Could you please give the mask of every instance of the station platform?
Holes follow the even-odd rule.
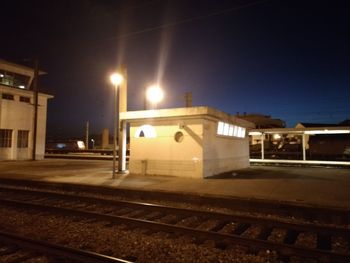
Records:
[[[220,196],[251,199],[271,200],[328,207],[350,208],[350,168],[302,167],[262,166],[253,166],[223,176],[206,179],[198,179],[163,176],[145,176],[129,174],[119,175],[112,179],[112,161],[86,160],[46,159],[41,161],[0,161],[0,178],[7,178],[33,180],[40,180],[50,182],[56,182],[93,185],[117,188],[167,192],[188,193],[211,196]]]

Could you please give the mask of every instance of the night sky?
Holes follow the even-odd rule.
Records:
[[[102,1],[85,0],[19,1],[13,0],[1,3],[0,57],[16,63],[30,65],[30,60],[37,55],[42,70],[49,74],[40,78],[39,87],[42,92],[51,94],[56,97],[49,101],[47,131],[48,136],[84,136],[85,121],[90,121],[91,133],[100,133],[104,127],[112,128],[113,90],[108,77],[121,63],[126,65],[128,72],[128,110],[143,110],[144,87],[159,81],[164,88],[166,96],[158,108],[184,107],[184,92],[193,92],[193,106],[210,106],[229,113],[260,113],[285,120],[290,128],[298,122],[337,123],[350,118],[350,1],[276,0],[265,1],[237,0],[224,1],[220,0],[157,0],[118,0]]]

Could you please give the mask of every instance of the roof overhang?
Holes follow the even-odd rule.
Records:
[[[198,107],[175,108],[167,109],[157,109],[153,110],[133,111],[121,112],[119,117],[123,120],[131,121],[151,120],[159,119],[163,119],[195,118],[202,117],[214,119],[231,123],[235,123],[248,128],[252,128],[256,126],[248,121],[238,118],[234,116],[215,109],[209,107],[202,106]]]

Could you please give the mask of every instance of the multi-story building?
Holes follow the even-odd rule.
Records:
[[[25,66],[19,65],[0,59],[0,160],[24,160],[33,158],[35,107],[34,101],[35,95],[31,88],[34,75],[34,69]],[[45,151],[46,119],[47,117],[47,100],[54,97],[50,95],[42,93],[38,93],[37,124],[37,131],[35,153],[35,159],[43,159]],[[39,74],[45,74],[40,71]]]

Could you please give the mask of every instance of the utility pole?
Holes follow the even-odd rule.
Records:
[[[89,148],[89,121],[86,121],[86,125],[85,136],[85,149],[88,150]]]
[[[36,160],[36,152],[37,136],[37,132],[38,112],[38,85],[39,67],[39,63],[38,58],[35,58],[34,63],[34,72],[33,85],[34,105],[34,114],[33,133],[33,144],[32,159],[33,161]]]
[[[144,88],[144,92],[143,96],[144,102],[144,110],[147,110],[147,97],[146,93],[147,91],[145,86]]]
[[[186,92],[185,95],[185,106],[188,107],[192,107],[192,92]]]

